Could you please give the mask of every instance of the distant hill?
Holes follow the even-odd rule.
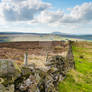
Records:
[[[82,35],[68,34],[60,32],[44,33],[30,33],[16,32],[0,32],[0,35],[5,35],[9,35],[9,37],[7,36],[7,37],[2,37],[0,37],[1,41],[3,38],[6,39],[8,37],[8,38],[12,37],[15,36],[20,36],[20,35],[24,37],[26,36],[24,35],[28,36],[26,35],[31,36],[37,36],[38,37],[39,36],[44,37],[52,35],[53,37],[56,36],[65,38],[69,39],[67,38],[72,39],[77,39],[88,40],[92,41],[92,35],[88,34],[86,35]]]
[[[63,34],[60,32],[53,32],[50,34]]]
[[[72,34],[68,34],[60,32],[52,32],[52,34],[61,36],[67,38],[72,38],[79,39],[88,40],[92,40],[92,35],[89,34],[85,35],[80,35]]]
[[[3,34],[1,35],[6,34],[24,34],[21,32],[0,32],[0,34]]]

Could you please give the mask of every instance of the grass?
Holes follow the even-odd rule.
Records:
[[[59,84],[59,92],[92,92],[92,43],[86,42],[76,42],[75,44],[74,42],[72,49],[73,47],[73,51],[75,63],[76,69],[74,70],[75,69],[70,70],[70,71],[67,75],[67,76],[64,80],[64,81]]]

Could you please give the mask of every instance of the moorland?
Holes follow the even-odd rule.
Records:
[[[64,42],[71,39],[73,41],[72,46],[72,52],[74,57],[75,67],[75,68],[70,69],[67,73],[63,81],[60,82],[58,86],[58,92],[92,92],[92,41],[92,36],[90,35],[74,35],[60,34],[56,33],[48,34],[33,34],[15,33],[1,33],[0,36],[0,59],[11,59],[15,60],[19,68],[23,64],[24,58],[24,53],[27,51],[29,55],[30,59],[29,57],[30,62],[34,63],[34,61],[36,62],[35,64],[39,67],[44,67],[44,61],[46,61],[46,57],[48,53],[49,52],[53,52],[49,54],[53,56],[56,55],[62,55],[65,57],[67,53],[66,54],[67,47],[67,43]],[[40,62],[41,61],[43,62]]]

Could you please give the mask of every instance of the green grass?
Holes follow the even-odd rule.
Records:
[[[92,92],[92,43],[89,44],[87,43],[78,42],[78,43],[73,44],[73,51],[75,63],[76,69],[74,70],[75,69],[70,70],[70,71],[67,75],[67,76],[64,80],[64,81],[59,84],[59,92]],[[83,56],[81,59],[80,56]]]

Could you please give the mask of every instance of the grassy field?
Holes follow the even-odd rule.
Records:
[[[73,68],[67,75],[67,76],[62,83],[59,84],[59,92],[92,92],[92,43],[88,42],[77,42],[75,44],[74,42],[72,49],[73,47],[73,49],[74,58],[76,67],[75,71]]]

